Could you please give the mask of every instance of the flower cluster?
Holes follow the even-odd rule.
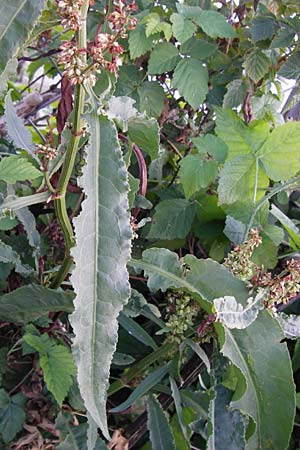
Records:
[[[174,342],[179,343],[183,340],[184,334],[189,328],[193,326],[194,319],[198,314],[199,310],[199,306],[193,302],[193,300],[191,296],[182,292],[173,292],[167,296],[169,304],[168,308],[169,316],[168,320],[166,323],[166,325],[168,336],[167,340],[170,342]]]
[[[74,42],[65,41],[60,47],[61,52],[58,57],[58,63],[64,65],[64,74],[70,81],[72,85],[79,84],[84,84],[88,82],[94,85],[96,81],[95,75],[89,70],[87,70],[87,65],[82,59],[82,55],[87,53],[86,49],[82,48],[83,49],[78,48]]]
[[[62,26],[66,29],[71,29],[75,31],[80,29],[81,25],[81,21],[80,16],[81,8],[84,4],[84,0],[55,0],[55,4],[57,8],[57,12],[61,19]]]
[[[57,150],[49,145],[50,144],[36,144],[36,153],[39,154],[43,155],[47,160],[51,160],[55,158],[57,154]]]
[[[134,0],[127,6],[124,0],[114,0],[114,10],[109,16],[109,23],[112,29],[116,33],[122,38],[127,38],[126,29],[130,30],[135,28],[137,23],[136,18],[130,16],[130,13],[137,10],[137,7]]]
[[[286,263],[286,269],[280,274],[272,277],[271,273],[262,270],[253,276],[251,281],[253,286],[257,286],[263,288],[267,288],[269,292],[268,299],[266,303],[267,308],[278,304],[285,303],[300,293],[300,260],[292,259]]]
[[[232,252],[231,251],[225,260],[224,264],[234,275],[244,281],[250,280],[257,271],[257,267],[251,259],[255,248],[262,244],[262,239],[257,229],[253,229],[249,231],[249,236],[248,240],[234,248]]]

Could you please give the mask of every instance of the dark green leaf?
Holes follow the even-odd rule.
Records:
[[[194,17],[194,20],[202,29],[208,36],[213,37],[233,38],[236,37],[236,33],[232,27],[228,24],[225,17],[221,14],[215,11],[202,11],[198,16]]]
[[[173,44],[165,42],[162,42],[157,45],[150,55],[148,69],[149,74],[161,74],[165,72],[168,72],[174,69],[179,58],[179,53],[177,48]]]
[[[0,389],[0,431],[2,438],[5,443],[10,443],[21,429],[26,417],[25,413],[24,408],[26,402],[26,398],[20,393],[14,395],[10,397],[4,389]]]
[[[145,345],[150,347],[154,350],[156,350],[157,346],[155,342],[151,336],[136,322],[132,319],[121,312],[118,318],[119,323],[130,335],[134,337]]]
[[[268,72],[271,62],[267,56],[259,49],[255,49],[246,56],[243,66],[245,69],[248,76],[256,83]]]
[[[217,49],[216,45],[208,42],[204,40],[196,38],[197,37],[192,37],[181,45],[180,48],[180,53],[184,55],[187,55],[193,58],[201,60],[205,60],[214,54],[217,50]]]
[[[129,41],[129,47],[130,55],[132,59],[135,59],[143,55],[152,48],[152,39],[151,37],[147,37],[146,34],[144,26],[140,24],[137,24],[136,28],[130,31],[129,36],[128,43]]]
[[[170,18],[172,25],[173,34],[180,43],[184,43],[185,42],[192,37],[195,32],[197,28],[194,23],[190,20],[189,19],[185,19],[182,15],[175,13],[173,13]]]
[[[290,56],[286,62],[282,65],[278,73],[281,76],[288,79],[298,80],[300,77],[300,52],[298,51]]]
[[[174,72],[173,79],[172,83],[174,88],[178,89],[179,92],[190,105],[196,110],[204,100],[208,91],[208,73],[206,67],[203,66],[201,62],[193,58],[184,58],[178,63]]]
[[[173,435],[168,422],[166,415],[161,406],[159,402],[154,396],[150,394],[147,400],[147,407],[148,417],[147,426],[150,433],[150,439],[152,446],[153,450],[175,450],[174,439]]]
[[[253,19],[251,30],[252,38],[252,39],[254,43],[264,40],[268,39],[272,39],[273,36],[276,32],[278,28],[278,25],[274,17],[275,16],[258,16]]]
[[[139,101],[139,108],[141,112],[145,112],[148,117],[153,117],[157,118],[161,115],[164,105],[164,91],[158,82],[153,82],[145,81],[142,86],[138,88]]]
[[[156,158],[158,152],[159,144],[159,130],[157,122],[155,119],[149,119],[142,117],[137,117],[129,120],[128,125],[128,133],[130,138],[132,142],[136,144],[144,151],[150,155],[151,159]]]

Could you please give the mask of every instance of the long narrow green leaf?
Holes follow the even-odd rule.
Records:
[[[148,419],[147,423],[148,429],[150,433],[150,439],[152,446],[153,450],[174,450],[175,446],[174,442],[174,438],[166,416],[158,400],[151,394],[148,397],[147,405]]]
[[[24,44],[28,37],[45,4],[45,0],[11,0],[8,2],[1,2],[0,9],[0,46],[1,50],[0,55],[0,73],[3,71],[8,61],[17,54],[20,46]]]
[[[148,375],[130,395],[124,402],[117,407],[111,409],[111,412],[116,413],[124,410],[130,407],[136,400],[144,395],[158,383],[168,373],[170,364],[171,363],[159,368]]]
[[[154,351],[158,348],[155,342],[151,336],[137,323],[132,319],[124,314],[120,313],[118,320],[119,324],[131,335],[141,342],[145,345],[151,347]]]
[[[87,197],[83,203],[81,215],[74,220],[77,244],[73,251],[75,268],[72,274],[72,282],[77,296],[75,302],[75,312],[70,318],[76,336],[73,347],[74,356],[78,371],[78,380],[81,394],[88,412],[92,419],[101,429],[105,437],[109,439],[106,415],[106,396],[111,362],[116,347],[118,326],[117,317],[130,295],[130,291],[126,266],[130,256],[131,232],[129,220],[127,195],[128,191],[127,172],[123,161],[115,127],[106,117],[90,114],[86,117],[89,127],[90,139],[87,151],[87,161],[80,181]]]

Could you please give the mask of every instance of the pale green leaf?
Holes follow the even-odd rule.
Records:
[[[286,337],[286,338],[291,339],[296,339],[300,337],[300,316],[292,314],[288,315],[284,313],[276,313],[275,318],[277,319],[281,326]]]
[[[25,42],[29,36],[35,22],[38,18],[45,4],[45,0],[12,0],[8,3],[2,3],[0,6],[0,46],[1,50],[0,55],[0,72],[3,71],[7,63],[13,56],[17,55],[19,49]]]
[[[216,161],[211,160],[205,161],[201,155],[189,155],[181,160],[179,174],[180,178],[186,198],[188,199],[195,193],[199,191],[208,187],[215,179],[217,175],[218,171],[218,165]]]
[[[30,284],[30,285],[23,286],[9,293],[0,296],[0,319],[3,321],[7,321],[22,324],[33,321],[44,314],[51,312],[65,311],[69,313],[73,312],[74,308],[73,305],[74,293],[71,291],[55,290],[42,286]]]
[[[268,178],[260,167],[256,165],[256,159],[250,155],[246,155],[244,156],[239,156],[228,161],[224,165],[221,171],[218,189],[219,199],[219,204],[231,204],[240,201],[253,201],[253,203],[263,197],[266,189],[268,188],[269,182]],[[255,193],[256,179],[257,181],[257,188]]]
[[[267,56],[259,49],[255,49],[246,56],[243,66],[246,70],[246,74],[255,82],[253,83],[258,83],[259,80],[263,78],[268,71],[271,64],[271,62]]]
[[[138,399],[144,395],[158,383],[162,380],[169,371],[170,367],[169,368],[170,363],[169,363],[151,372],[134,390],[129,396],[126,401],[125,401],[118,406],[110,410],[111,412],[116,413],[124,410],[128,408]]]
[[[223,107],[231,109],[231,108],[235,108],[243,104],[245,100],[247,90],[247,86],[245,81],[241,79],[237,79],[227,84],[226,89],[227,87],[227,91],[224,97],[223,103]]]
[[[290,357],[285,343],[281,343],[284,336],[277,322],[267,311],[263,311],[258,317],[248,328],[241,330],[230,330],[224,327],[224,336],[221,332],[222,347],[221,352],[239,368],[246,381],[246,391],[232,401],[230,407],[239,409],[244,414],[249,416],[254,420],[255,430],[247,443],[247,450],[265,449],[271,446],[275,449],[285,449],[288,445],[293,425],[295,410],[295,394]],[[276,383],[270,383],[270,373],[272,373],[272,378]]]
[[[184,43],[186,41],[191,38],[196,31],[197,27],[195,25],[191,20],[187,19],[185,19],[182,15],[175,13],[173,13],[170,18],[172,25],[173,34],[180,43]]]
[[[173,377],[170,377],[170,383],[172,395],[174,402],[177,415],[180,427],[183,435],[187,443],[189,444],[189,439],[186,425],[184,420],[183,413],[183,408],[182,408],[180,392],[176,383],[176,382]]]
[[[7,89],[7,84],[10,79],[16,74],[18,64],[18,60],[16,58],[12,58],[7,64],[3,72],[0,72],[0,97],[2,96]]]
[[[270,178],[275,181],[286,180],[294,176],[300,169],[300,122],[289,122],[274,129],[259,151],[258,155],[265,171]]]
[[[153,450],[175,450],[174,439],[173,435],[168,422],[166,415],[161,406],[159,402],[154,396],[150,394],[147,400],[147,408],[148,416],[147,425],[150,435],[150,439],[152,446]]]
[[[223,163],[226,159],[228,152],[228,148],[226,144],[222,140],[215,136],[207,133],[204,137],[197,137],[191,139],[193,143],[201,154],[208,154],[213,157],[217,161]]]
[[[42,173],[26,158],[15,155],[11,155],[3,158],[0,162],[0,178],[6,182],[11,184],[15,184],[18,180],[19,181],[31,180],[42,176]]]
[[[45,333],[44,335],[38,336],[30,334],[25,334],[23,337],[24,341],[38,352],[40,357],[40,365],[43,371],[44,379],[48,389],[53,395],[60,407],[73,382],[72,376],[76,375],[76,370],[71,353],[66,346],[58,344]]]
[[[33,271],[31,267],[22,264],[19,254],[12,249],[12,248],[1,241],[0,242],[0,262],[5,264],[10,263],[14,265],[16,272],[24,276],[29,276],[32,272]]]
[[[147,37],[146,34],[144,26],[138,23],[135,29],[131,30],[129,33],[129,39],[128,39],[130,55],[131,58],[134,59],[138,58],[148,52],[152,47],[152,39],[151,37]]]
[[[179,52],[177,48],[173,44],[165,42],[162,42],[157,45],[151,53],[149,60],[148,69],[149,74],[160,74],[171,71],[174,69],[179,58]]]
[[[145,16],[146,30],[146,36],[148,37],[155,33],[156,33],[160,31],[159,27],[160,21],[160,17],[158,13],[154,12]]]
[[[11,91],[9,91],[6,96],[5,101],[5,112],[4,116],[6,123],[7,133],[9,137],[12,140],[14,147],[26,150],[28,154],[38,160],[35,154],[35,145],[33,144],[31,132],[29,130],[25,125],[23,119],[18,116],[12,101],[11,98]]]
[[[150,239],[168,239],[166,240],[185,238],[189,232],[196,213],[196,203],[191,203],[184,199],[171,199],[161,201],[156,207],[148,237]]]
[[[74,356],[78,371],[78,380],[81,394],[90,415],[101,429],[105,437],[109,438],[106,419],[106,392],[108,385],[110,366],[117,341],[117,317],[130,295],[126,264],[130,256],[131,238],[127,198],[128,190],[127,174],[117,137],[117,130],[107,118],[90,113],[86,118],[89,125],[90,141],[87,150],[87,160],[80,183],[87,197],[82,206],[82,213],[74,220],[77,245],[72,251],[75,263],[71,279],[76,294],[75,311],[70,320],[75,334],[73,348]]]
[[[177,89],[187,102],[196,110],[204,100],[208,91],[208,75],[207,68],[203,66],[201,62],[193,58],[184,58],[178,63],[174,72],[172,83],[173,87]]]
[[[159,146],[159,129],[157,121],[153,118],[149,119],[144,117],[136,117],[129,120],[128,125],[128,134],[132,142],[138,145],[141,149],[150,155],[151,159],[156,158],[158,152]]]
[[[214,307],[216,311],[216,319],[229,328],[243,329],[248,327],[256,319],[258,315],[260,310],[264,309],[263,300],[265,297],[265,292],[263,291],[256,295],[255,300],[251,297],[249,298],[245,307],[239,303],[237,301],[234,296],[226,296],[214,299]]]
[[[232,38],[236,37],[236,33],[234,29],[230,26],[223,15],[215,11],[211,11],[205,10],[195,17],[193,19],[202,29],[208,36],[215,38],[215,37]]]

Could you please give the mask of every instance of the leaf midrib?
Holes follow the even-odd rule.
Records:
[[[7,32],[12,23],[15,19],[21,10],[27,2],[27,0],[24,0],[22,3],[13,15],[11,19],[7,25],[7,27],[4,27],[3,33],[1,34],[0,35],[0,39],[1,41]]]

